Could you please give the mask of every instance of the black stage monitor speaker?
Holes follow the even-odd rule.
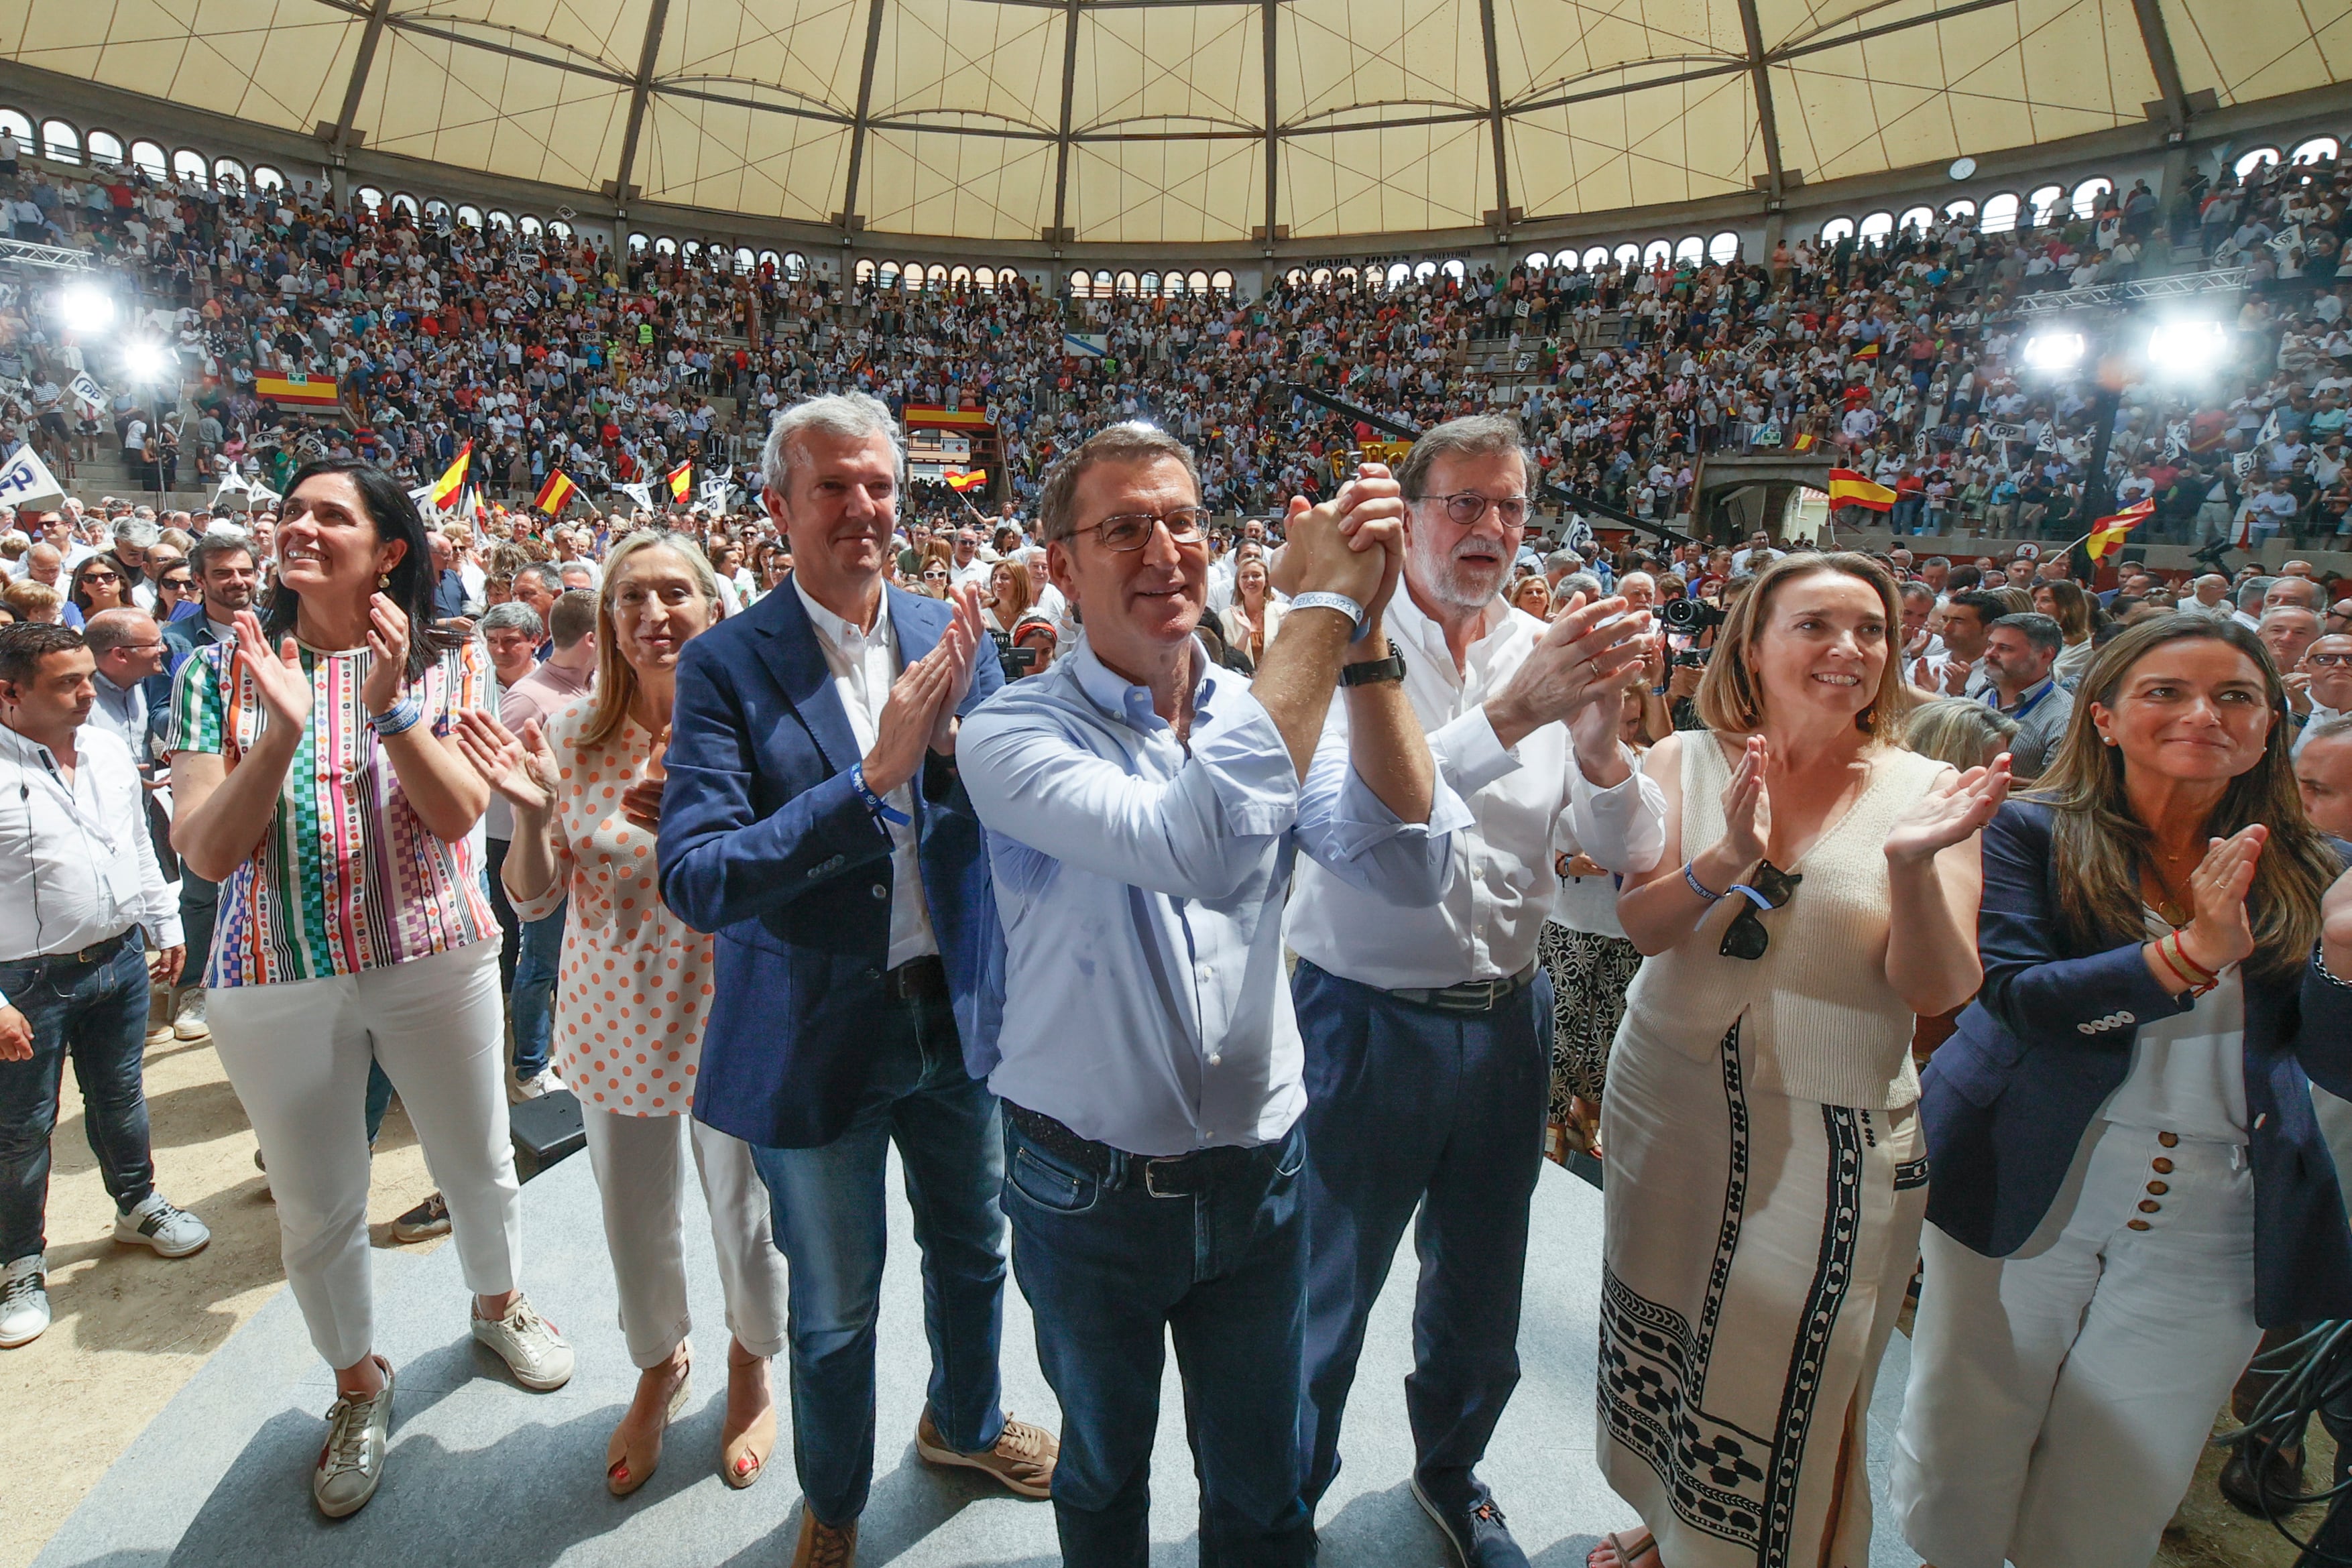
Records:
[[[540,1097],[521,1102],[510,1108],[510,1131],[520,1179],[527,1182],[584,1146],[583,1114],[577,1099],[567,1090],[557,1090]]]

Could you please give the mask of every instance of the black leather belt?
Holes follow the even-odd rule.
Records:
[[[78,951],[37,955],[10,963],[60,967],[82,967],[94,965],[112,959],[140,929],[136,925]]]
[[[899,1000],[942,1000],[949,997],[949,988],[941,959],[936,955],[923,955],[887,971],[884,977],[885,988],[890,996]]]
[[[1480,1014],[1495,1009],[1531,983],[1537,969],[1532,963],[1516,975],[1502,978],[1470,981],[1437,988],[1399,988],[1387,990],[1385,994],[1402,1002],[1452,1014]]]
[[[1038,1146],[1114,1186],[1140,1186],[1153,1197],[1184,1197],[1208,1192],[1217,1181],[1241,1172],[1263,1149],[1223,1145],[1179,1156],[1156,1157],[1132,1154],[1078,1134],[1056,1119],[1004,1100],[1000,1103],[1006,1120]]]

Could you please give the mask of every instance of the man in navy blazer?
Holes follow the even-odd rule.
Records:
[[[896,423],[878,401],[856,393],[809,400],[779,416],[763,451],[764,501],[790,540],[795,570],[785,584],[689,644],[681,662],[658,838],[662,895],[689,925],[716,935],[716,989],[702,1049],[694,1113],[747,1143],[772,1196],[776,1240],[791,1262],[791,1387],[795,1458],[805,1505],[794,1564],[850,1563],[874,1466],[876,1322],[884,1260],[886,1156],[897,1140],[921,1246],[932,1372],[915,1445],[929,1462],[976,1467],[1023,1496],[1045,1497],[1057,1448],[1050,1433],[1003,1416],[997,1358],[1006,1253],[998,1107],[984,1081],[995,1059],[1003,955],[981,829],[955,769],[957,722],[1003,684],[971,592],[947,605],[885,584],[905,458]]]

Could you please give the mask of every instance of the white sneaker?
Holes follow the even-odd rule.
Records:
[[[0,1349],[15,1348],[29,1343],[44,1333],[52,1321],[51,1307],[45,1290],[45,1260],[40,1253],[13,1260],[0,1274]]]
[[[573,1374],[574,1354],[554,1325],[540,1316],[520,1291],[503,1320],[484,1319],[477,1311],[468,1312],[473,1337],[497,1353],[506,1362],[519,1384],[536,1391],[550,1391],[562,1387]]]
[[[536,1099],[564,1087],[562,1081],[551,1066],[529,1078],[516,1080],[515,1097],[518,1102]]]
[[[393,1406],[394,1377],[388,1364],[382,1362],[385,1386],[373,1396],[340,1396],[328,1414],[329,1432],[313,1472],[313,1498],[321,1513],[330,1518],[348,1517],[370,1500],[381,1483],[384,1470]]]
[[[204,987],[192,985],[182,989],[173,1012],[172,1031],[173,1038],[183,1041],[191,1041],[209,1038],[212,1033],[206,1017],[206,993]]]
[[[201,1250],[211,1239],[211,1232],[198,1218],[169,1203],[159,1193],[152,1192],[131,1211],[117,1215],[112,1237],[119,1242],[149,1246],[164,1258],[181,1258]]]

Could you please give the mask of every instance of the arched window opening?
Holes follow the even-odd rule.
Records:
[[[1092,279],[1090,274],[1083,270],[1074,270],[1069,277],[1068,283],[1070,295],[1076,298],[1088,298],[1092,297]]]
[[[900,286],[901,267],[896,261],[883,261],[874,275],[877,287],[885,291],[895,290]]]
[[[1440,269],[1444,275],[1459,285],[1466,277],[1466,266],[1459,257],[1444,261]]]
[[[784,275],[790,279],[797,279],[804,276],[808,269],[807,257],[796,251],[787,251],[782,259]]]
[[[1820,238],[1824,246],[1832,246],[1857,233],[1856,222],[1850,216],[1839,215],[1825,222],[1820,232]]]
[[[1673,255],[1671,242],[1660,237],[1648,243],[1641,251],[1641,263],[1646,267],[1654,267],[1670,260]]]
[[[2274,147],[2264,146],[2250,150],[2237,157],[2232,165],[2233,171],[2241,181],[2250,176],[2255,169],[2267,164],[2274,164],[2280,162],[2280,151]]]
[[[532,214],[523,214],[517,220],[517,225],[520,233],[526,236],[536,238],[541,236],[545,231],[545,226],[541,219]]]
[[[124,144],[120,137],[108,131],[94,129],[85,138],[85,146],[91,167],[104,169],[121,168],[125,162]]]
[[[141,139],[131,142],[130,148],[130,161],[131,165],[152,180],[162,181],[167,174],[167,164],[163,151],[159,144],[150,140]]]
[[[654,253],[658,258],[675,258],[678,252],[678,244],[673,236],[660,235],[654,240]]]
[[[1213,274],[1210,280],[1210,286],[1220,294],[1230,297],[1235,289],[1235,278],[1229,270],[1220,269]]]
[[[492,209],[486,213],[485,220],[488,227],[510,235],[516,230],[512,214],[503,210]]]
[[[81,142],[76,128],[62,120],[51,119],[43,121],[41,139],[43,155],[51,161],[70,164],[79,164],[81,161]]]
[[[1131,296],[1137,291],[1138,278],[1134,271],[1121,270],[1117,276],[1115,286],[1115,292],[1120,296]]]
[[[1706,249],[1706,243],[1699,235],[1689,235],[1681,240],[1675,246],[1675,258],[1677,262],[1697,262],[1703,258]]]
[[[576,235],[572,225],[562,219],[549,220],[547,226],[547,233],[563,242],[570,243]]]
[[[209,183],[209,172],[207,162],[203,153],[184,148],[174,152],[172,162],[174,179],[201,188]]]
[[[2288,161],[2291,164],[2315,163],[2336,159],[2340,152],[2340,145],[2335,137],[2320,136],[2306,141],[2294,148],[2290,154]]]
[[[1892,213],[1884,210],[1864,215],[1856,232],[1861,239],[1866,242],[1883,240],[1895,231],[1895,220]]]
[[[1707,253],[1710,260],[1718,265],[1728,265],[1738,256],[1741,247],[1740,236],[1734,231],[1723,231],[1713,236],[1708,243]]]
[[[216,188],[228,192],[239,192],[249,183],[244,166],[236,160],[224,157],[215,161],[212,172],[214,183]],[[381,191],[376,191],[370,210],[381,205],[383,195]]]
[[[1963,220],[1973,218],[1977,212],[1977,204],[1972,199],[1959,198],[1948,204],[1944,210],[1945,215],[1950,218]]]
[[[1630,271],[1639,267],[1642,259],[1642,251],[1640,246],[1631,242],[1624,242],[1616,246],[1612,255],[1612,258],[1622,270]]]
[[[1979,227],[1985,235],[2012,233],[2017,226],[2021,204],[2020,196],[2012,193],[2000,193],[1989,197],[1984,205]]]
[[[419,212],[416,198],[405,193],[397,193],[390,199],[393,209],[404,214],[412,221],[417,218]],[[643,236],[635,236],[636,240],[641,240]]]
[[[1587,271],[1597,272],[1610,264],[1611,257],[1607,246],[1594,246],[1587,248],[1579,259],[1580,267]]]
[[[448,203],[439,198],[428,198],[425,204],[424,214],[425,218],[438,225],[446,227],[452,219],[452,211]]]
[[[2095,177],[2080,183],[2074,191],[2071,202],[2071,210],[2076,218],[2087,220],[2095,216],[2100,209],[2103,198],[2115,191],[2113,182],[2103,177]]]
[[[14,137],[24,150],[32,151],[37,149],[32,122],[27,116],[21,111],[12,109],[0,108],[0,130]]]
[[[982,267],[975,269],[972,275],[973,287],[980,292],[994,292],[998,280],[995,269],[986,267]]]
[[[353,190],[353,199],[356,205],[369,214],[378,214],[383,207],[385,199],[383,191],[376,187],[362,185]]]
[[[1196,295],[1205,295],[1212,287],[1211,278],[1205,270],[1196,269],[1188,275],[1188,286],[1191,292]]]
[[[700,241],[688,239],[681,246],[679,253],[682,260],[689,266],[697,262],[702,255],[704,248]]]
[[[929,266],[923,276],[924,286],[927,290],[935,292],[943,291],[949,281],[949,271],[944,264],[933,263]]]
[[[2059,210],[2065,195],[2063,188],[2058,185],[2052,184],[2037,188],[2029,194],[2026,205],[2031,217],[2032,225],[2038,228],[2048,225]]]
[[[856,264],[854,274],[855,280],[861,284],[874,281],[877,277],[877,264],[870,258],[862,258]]]
[[[1936,214],[1932,209],[1923,204],[1906,209],[1900,215],[1897,225],[1900,232],[1914,232],[1923,235],[1934,225]]]
[[[1438,270],[1435,263],[1431,261],[1423,261],[1414,266],[1413,274],[1415,281],[1425,283],[1434,278]]]

